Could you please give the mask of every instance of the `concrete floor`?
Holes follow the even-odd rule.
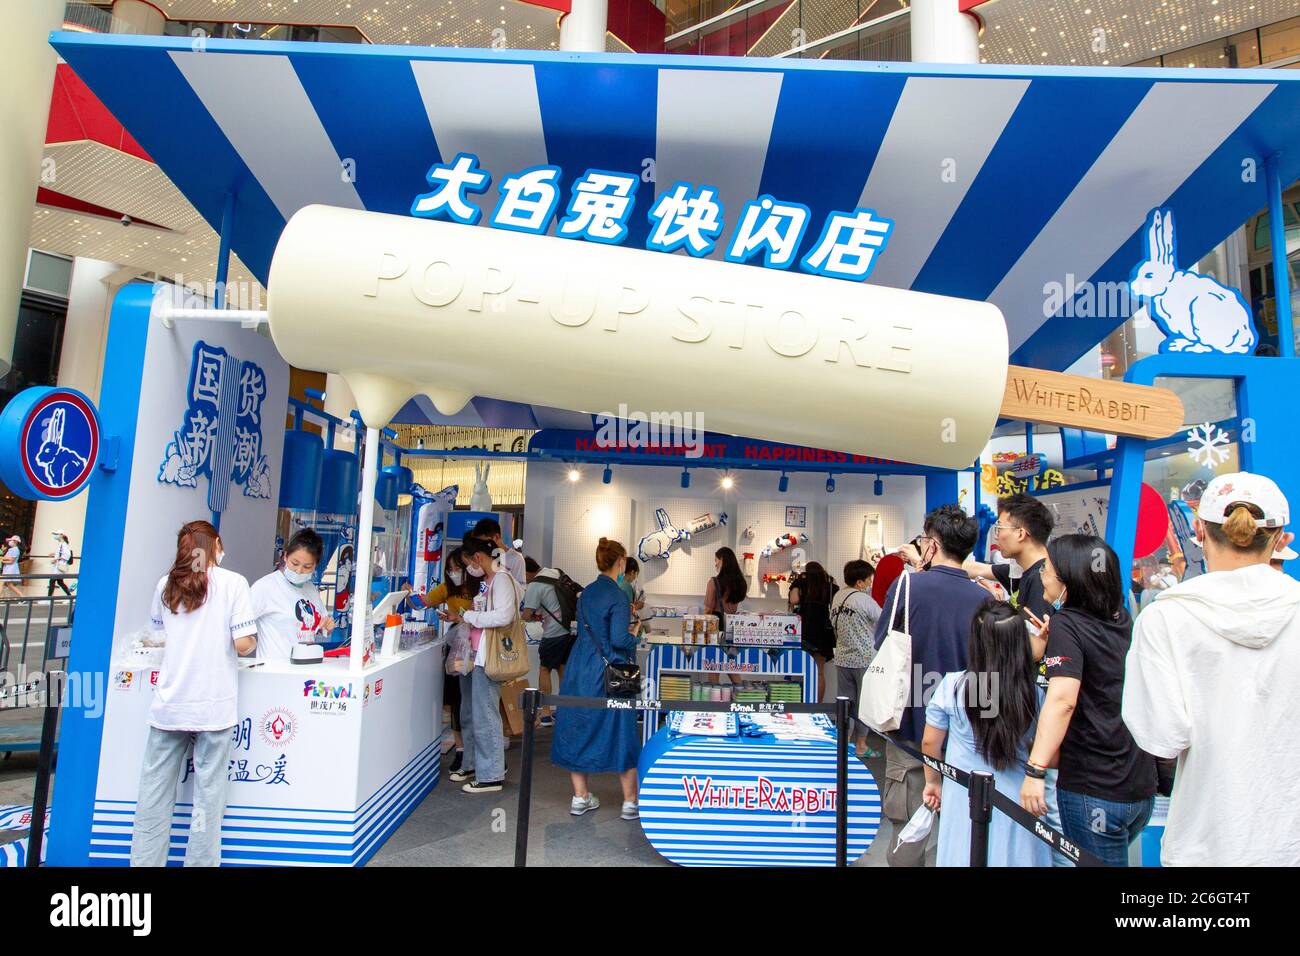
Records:
[[[459,785],[445,778],[368,863],[372,866],[506,866],[513,865],[521,756],[517,740],[507,754],[507,786],[498,794],[470,795],[462,792]],[[649,844],[638,822],[620,820],[621,790],[615,774],[593,775],[589,785],[602,804],[597,810],[576,818],[567,813],[572,792],[568,774],[549,763],[551,730],[538,732],[528,855],[529,866],[671,866]],[[884,820],[881,833],[855,866],[885,866],[884,850],[893,825]],[[867,763],[877,781],[883,779],[884,758]]]

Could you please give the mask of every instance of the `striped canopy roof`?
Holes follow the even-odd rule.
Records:
[[[1264,160],[1278,152],[1285,184],[1300,176],[1300,71],[1080,69],[556,53],[207,40],[199,51],[186,39],[55,33],[52,44],[215,229],[220,225],[226,193],[237,194],[233,248],[265,283],[273,250],[288,217],[312,202],[407,215],[431,165],[469,151],[494,178],[480,204],[490,212],[501,176],[541,164],[561,166],[564,190],[589,168],[638,173],[651,168],[660,190],[680,180],[717,186],[730,230],[743,203],[763,194],[808,205],[816,225],[831,211],[870,207],[895,224],[868,282],[994,302],[1007,319],[1014,362],[1062,370],[1099,341],[1124,317],[1086,318],[1070,307],[1044,316],[1050,283],[1124,282],[1142,256],[1146,216],[1156,206],[1174,210],[1181,267],[1192,264],[1266,203]],[[644,246],[654,188],[641,188],[627,243]],[[440,419],[411,404],[403,418]],[[818,239],[815,224],[805,235],[800,256]]]

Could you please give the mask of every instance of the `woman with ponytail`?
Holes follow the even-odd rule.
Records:
[[[1122,715],[1139,746],[1158,757],[1176,760],[1169,814],[1161,849],[1161,863],[1166,866],[1300,866],[1300,746],[1295,732],[1300,720],[1300,582],[1269,567],[1274,553],[1290,543],[1288,501],[1275,483],[1262,475],[1239,473],[1216,477],[1200,497],[1194,531],[1204,550],[1207,572],[1159,593],[1138,618],[1126,665]]]
[[[1025,619],[1005,602],[985,603],[972,620],[966,671],[947,674],[938,684],[926,710],[923,752],[969,772],[982,771],[994,774],[996,788],[1008,798],[1017,800],[1025,774],[1024,766],[1043,694],[1036,684],[1037,669],[1028,639]],[[940,811],[937,866],[969,866],[970,833],[969,802],[964,788],[927,767],[923,803],[932,810]],[[995,812],[989,829],[989,866],[1051,866],[1051,850],[1045,843],[1004,815]]]
[[[236,573],[219,567],[225,554],[219,534],[208,521],[190,521],[179,530],[174,564],[155,589],[151,612],[153,639],[164,643],[164,655],[152,701],[131,844],[131,866],[165,866],[167,861],[177,784],[187,751],[193,743],[193,807],[184,863],[188,866],[218,866],[221,858],[221,830],[226,802],[227,776],[237,714],[238,658],[255,652],[257,628],[247,579]]]

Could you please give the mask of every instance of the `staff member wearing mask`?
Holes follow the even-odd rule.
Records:
[[[217,530],[207,521],[189,522],[179,530],[174,566],[157,584],[150,613],[154,638],[165,641],[163,661],[149,714],[150,729],[146,743],[132,836],[131,866],[164,866],[167,860],[178,779],[187,752],[193,740],[193,808],[184,861],[186,866],[216,866],[220,864],[222,822],[226,805],[233,728],[237,721],[238,656],[251,655],[256,648],[256,625],[248,582],[240,574],[219,568],[225,553]]]
[[[251,594],[258,633],[257,657],[284,661],[289,658],[295,645],[299,643],[311,643],[319,632],[330,633],[335,625],[332,615],[328,614],[313,578],[323,554],[323,541],[318,533],[310,529],[301,529],[293,535],[285,549],[284,566],[264,576],[252,585]]]

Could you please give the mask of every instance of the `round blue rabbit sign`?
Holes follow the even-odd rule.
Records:
[[[93,472],[100,446],[100,430],[97,412],[89,399],[76,389],[57,387],[33,387],[25,390],[14,397],[0,415],[0,478],[11,491],[21,497],[39,500],[62,500],[74,496],[84,488]]]

